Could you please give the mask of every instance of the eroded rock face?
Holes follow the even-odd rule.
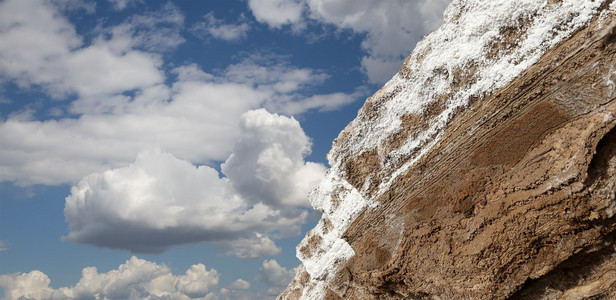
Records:
[[[398,74],[382,89],[366,101],[357,118],[338,136],[328,157],[333,168],[311,196],[312,206],[324,212],[322,219],[297,248],[303,266],[280,299],[506,299],[576,299],[597,298],[616,299],[616,2],[611,0],[513,1],[462,0],[453,2],[446,12],[444,26],[420,42]]]

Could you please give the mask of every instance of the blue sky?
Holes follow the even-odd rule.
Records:
[[[334,138],[354,116],[365,100],[393,75],[420,37],[439,26],[447,0],[245,0],[241,1],[41,0],[0,0],[0,294],[6,299],[28,298],[37,299],[80,299],[89,296],[160,299],[271,299],[288,284],[299,261],[295,257],[295,246],[320,217],[310,206],[307,195],[327,170],[326,154]]]

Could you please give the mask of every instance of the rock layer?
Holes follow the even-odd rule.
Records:
[[[324,212],[323,218],[298,247],[298,254],[304,265],[280,299],[573,299],[616,298],[616,4],[612,1],[535,1],[541,4],[529,12],[510,12],[497,29],[499,35],[481,42],[481,59],[469,59],[461,64],[431,69],[427,77],[417,73],[428,62],[431,53],[441,51],[430,37],[414,51],[394,79],[367,101],[355,120],[338,137],[329,156],[332,169],[310,198],[314,206]],[[464,17],[500,1],[470,1],[455,1],[448,9],[444,26],[434,34],[446,35],[446,28],[471,24]],[[555,28],[540,52],[524,50],[539,24],[549,24]],[[487,70],[506,59],[519,59],[509,65],[525,67],[516,73],[505,72],[484,84]],[[418,86],[408,83],[422,79],[421,86],[439,85],[435,91],[414,90]],[[401,113],[389,114],[396,101],[409,103]],[[380,126],[388,117],[398,128]]]

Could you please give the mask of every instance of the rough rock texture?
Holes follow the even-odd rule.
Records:
[[[333,168],[310,197],[314,207],[324,212],[322,219],[298,247],[298,256],[303,263],[294,280],[279,299],[616,299],[616,1],[569,0],[534,1],[455,0],[446,12],[444,26],[420,43],[391,82],[367,101],[355,120],[338,136],[328,157]],[[478,21],[476,17],[489,11],[491,20]],[[463,49],[450,49],[458,43],[469,46]]]

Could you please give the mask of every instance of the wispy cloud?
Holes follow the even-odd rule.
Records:
[[[183,43],[184,39],[180,33],[184,26],[184,16],[178,8],[169,1],[159,9],[152,12],[135,15],[131,17],[123,23],[106,30],[113,35],[125,35],[130,41],[132,47],[149,52],[167,52],[173,50]]]
[[[426,31],[434,30],[441,24],[444,10],[451,0],[425,0],[403,1],[395,0],[371,1],[341,0],[337,1],[317,0],[249,0],[249,6],[257,21],[264,23],[273,28],[281,28],[287,24],[295,31],[301,30],[310,22],[332,26],[338,30],[348,30],[365,36],[362,45],[366,53],[361,62],[362,69],[372,83],[383,83],[393,76],[414,45]],[[419,12],[418,16],[410,17],[409,13],[415,11]]]
[[[200,164],[226,159],[239,133],[239,117],[248,110],[265,107],[274,112],[300,114],[309,110],[334,109],[358,99],[357,95],[340,93],[317,95],[310,91],[328,77],[324,72],[291,66],[284,57],[252,55],[216,74],[207,74],[195,65],[184,65],[174,69],[170,84],[160,54],[145,51],[159,42],[170,47],[181,41],[170,42],[146,29],[162,22],[174,28],[183,22],[183,18],[174,7],[166,6],[151,15],[133,17],[126,22],[104,31],[86,47],[73,27],[52,7],[43,5],[37,0],[11,1],[0,2],[0,33],[0,76],[18,82],[24,89],[42,86],[45,92],[59,99],[72,94],[78,98],[69,104],[66,117],[61,115],[62,110],[56,110],[55,120],[41,121],[13,116],[0,124],[0,163],[5,167],[0,170],[0,180],[10,180],[22,185],[42,183],[47,184],[74,183],[87,174],[125,166],[133,161],[140,151],[159,147],[181,159]]]
[[[4,97],[0,96],[0,104],[10,104],[14,102]]]
[[[137,5],[138,4],[143,3],[143,0],[109,0],[109,2],[113,5],[114,9],[115,9],[119,11],[123,10],[128,7],[133,5]]]
[[[275,244],[267,235],[257,233],[252,237],[243,238],[232,240],[224,240],[216,242],[218,246],[224,249],[229,249],[224,253],[227,255],[232,255],[244,259],[251,259],[266,256],[275,256],[281,253],[282,249]]]
[[[209,12],[203,16],[203,20],[194,24],[190,28],[190,32],[201,39],[207,40],[211,38],[224,40],[227,41],[237,41],[246,38],[248,32],[251,28],[243,14],[239,19],[239,20],[233,23],[225,23],[225,20],[216,18],[213,12]]]

